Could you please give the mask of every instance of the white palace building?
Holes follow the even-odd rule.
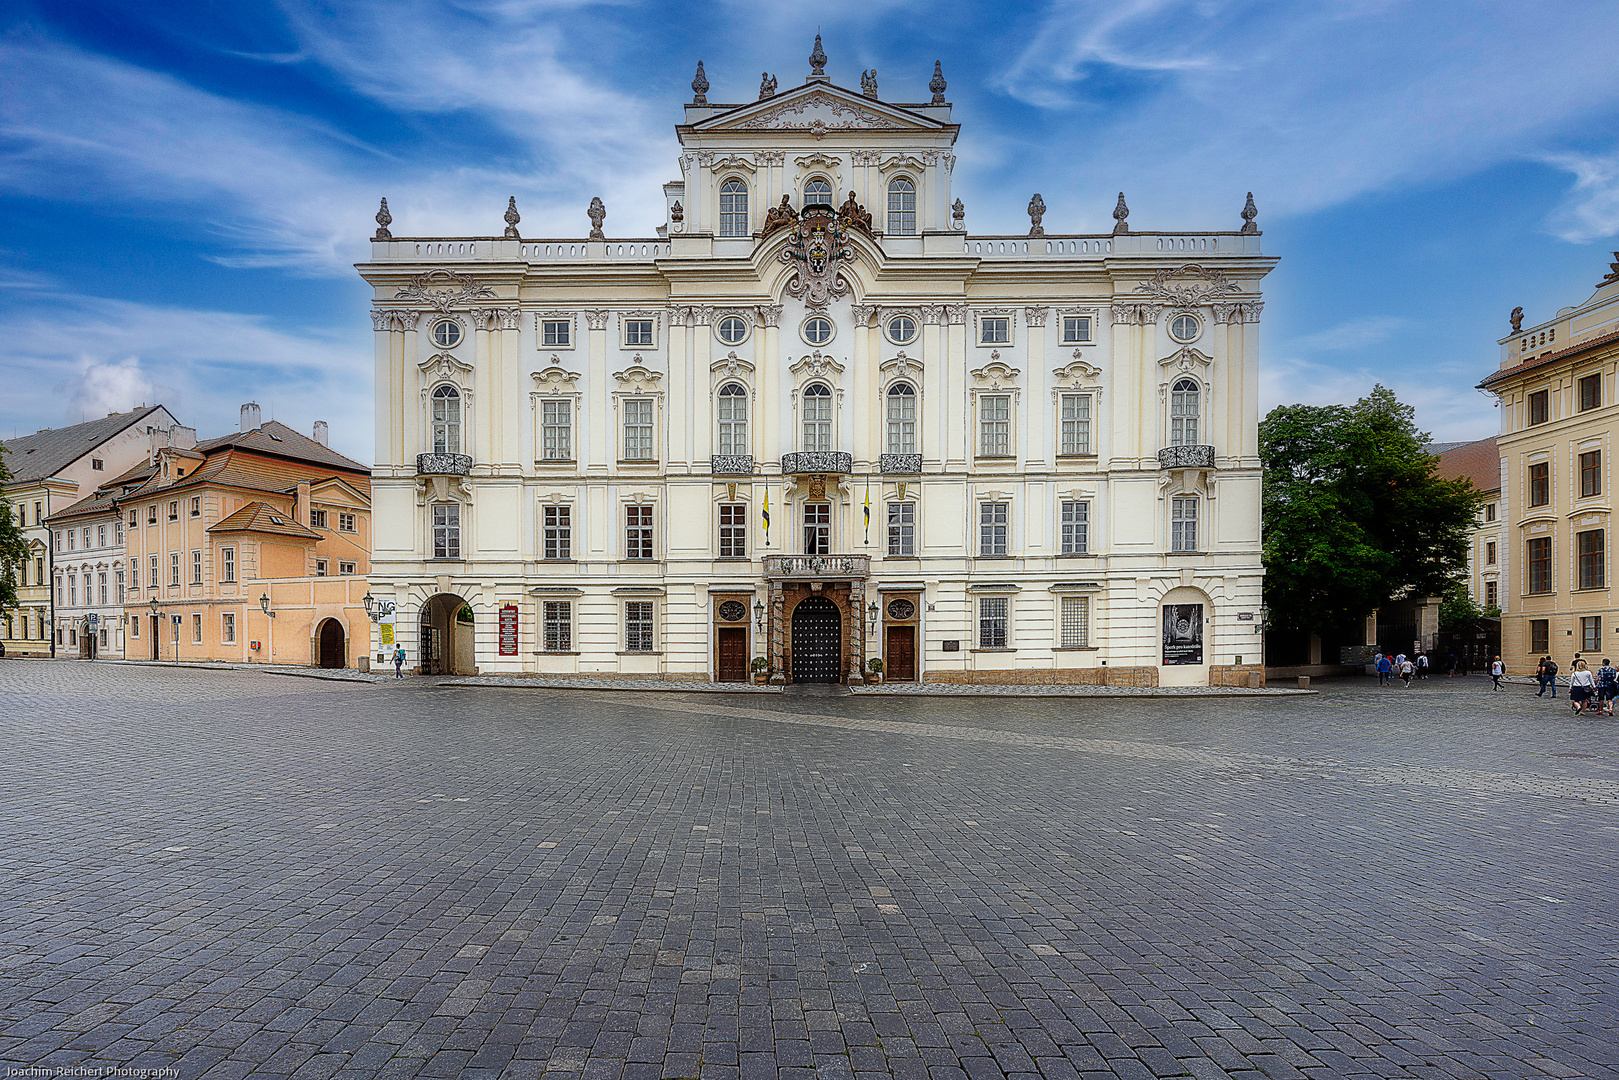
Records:
[[[1233,232],[1136,232],[1121,194],[1110,235],[1059,235],[1042,229],[1043,201],[1034,194],[1026,236],[974,236],[951,186],[957,133],[938,66],[920,103],[883,101],[871,72],[856,92],[829,82],[818,37],[807,81],[779,93],[771,77],[748,104],[710,104],[701,64],[678,131],[681,179],[664,185],[667,217],[654,238],[611,238],[595,199],[588,238],[524,239],[514,201],[503,237],[395,238],[385,202],[363,277],[374,289],[376,432],[372,593],[395,608],[391,622],[412,666],[427,672],[685,680],[862,681],[879,664],[887,681],[1148,685],[1247,684],[1260,672],[1261,539],[1256,358],[1250,346],[1266,272],[1251,196]]]

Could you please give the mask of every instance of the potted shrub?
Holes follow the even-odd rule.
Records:
[[[868,661],[867,667],[870,674],[868,681],[876,683],[882,683],[882,675],[885,666],[883,660],[879,657],[874,657]]]
[[[762,685],[767,681],[769,666],[768,660],[762,656],[756,656],[751,662],[750,666],[754,679],[755,684]]]

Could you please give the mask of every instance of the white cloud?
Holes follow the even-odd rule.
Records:
[[[1548,224],[1555,235],[1574,243],[1584,243],[1619,234],[1619,152],[1606,155],[1547,155],[1542,160],[1575,175],[1574,185],[1563,202],[1552,214]]]
[[[1289,343],[1291,348],[1305,354],[1352,349],[1359,349],[1382,343],[1411,324],[1411,320],[1394,316],[1365,316],[1295,339]]]
[[[155,401],[154,385],[142,369],[139,356],[129,356],[116,360],[86,356],[79,356],[72,380],[58,386],[67,404],[67,418],[70,423],[92,419],[113,412],[125,411],[135,404]]]
[[[1261,368],[1259,393],[1261,416],[1281,404],[1327,405],[1353,402],[1365,396],[1379,383],[1392,389],[1400,400],[1415,407],[1418,424],[1438,441],[1462,441],[1486,437],[1500,429],[1493,397],[1473,390],[1479,374],[1463,362],[1428,366],[1377,366],[1372,363],[1319,362],[1294,355],[1277,358],[1267,357]]]

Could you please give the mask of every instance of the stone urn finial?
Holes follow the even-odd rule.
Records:
[[[380,208],[375,217],[378,227],[374,235],[374,239],[391,239],[392,235],[387,226],[393,221],[389,211],[386,198],[381,199]]]
[[[1118,200],[1112,215],[1116,223],[1113,231],[1115,235],[1129,232],[1128,220],[1129,210],[1122,190],[1118,196]]]
[[[1247,195],[1246,203],[1240,215],[1244,223],[1240,230],[1240,234],[1252,234],[1257,235],[1260,231],[1257,227],[1256,221],[1258,212],[1251,190]]]
[[[593,197],[588,209],[587,214],[592,224],[592,228],[588,240],[606,240],[602,227],[606,214],[605,206],[599,197]]]
[[[703,62],[699,60],[694,78],[691,84],[694,95],[692,105],[707,105],[706,92],[710,85],[705,75]]]
[[[808,59],[812,66],[811,76],[825,76],[824,68],[828,59],[822,47],[821,37],[818,33],[815,38],[814,48]]]
[[[506,222],[505,238],[520,239],[519,232],[517,226],[521,219],[515,203],[515,196],[511,196],[503,218]]]
[[[944,95],[948,85],[942,73],[942,65],[940,61],[936,60],[934,73],[928,87],[932,92],[931,105],[942,105],[946,103]]]

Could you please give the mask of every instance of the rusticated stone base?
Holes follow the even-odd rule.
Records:
[[[927,683],[997,685],[1080,685],[1138,687],[1155,687],[1159,685],[1157,668],[1149,666],[1137,667],[1047,668],[1000,670],[952,671],[925,671],[923,681]]]
[[[1261,665],[1211,665],[1209,686],[1265,688],[1265,671]]]

